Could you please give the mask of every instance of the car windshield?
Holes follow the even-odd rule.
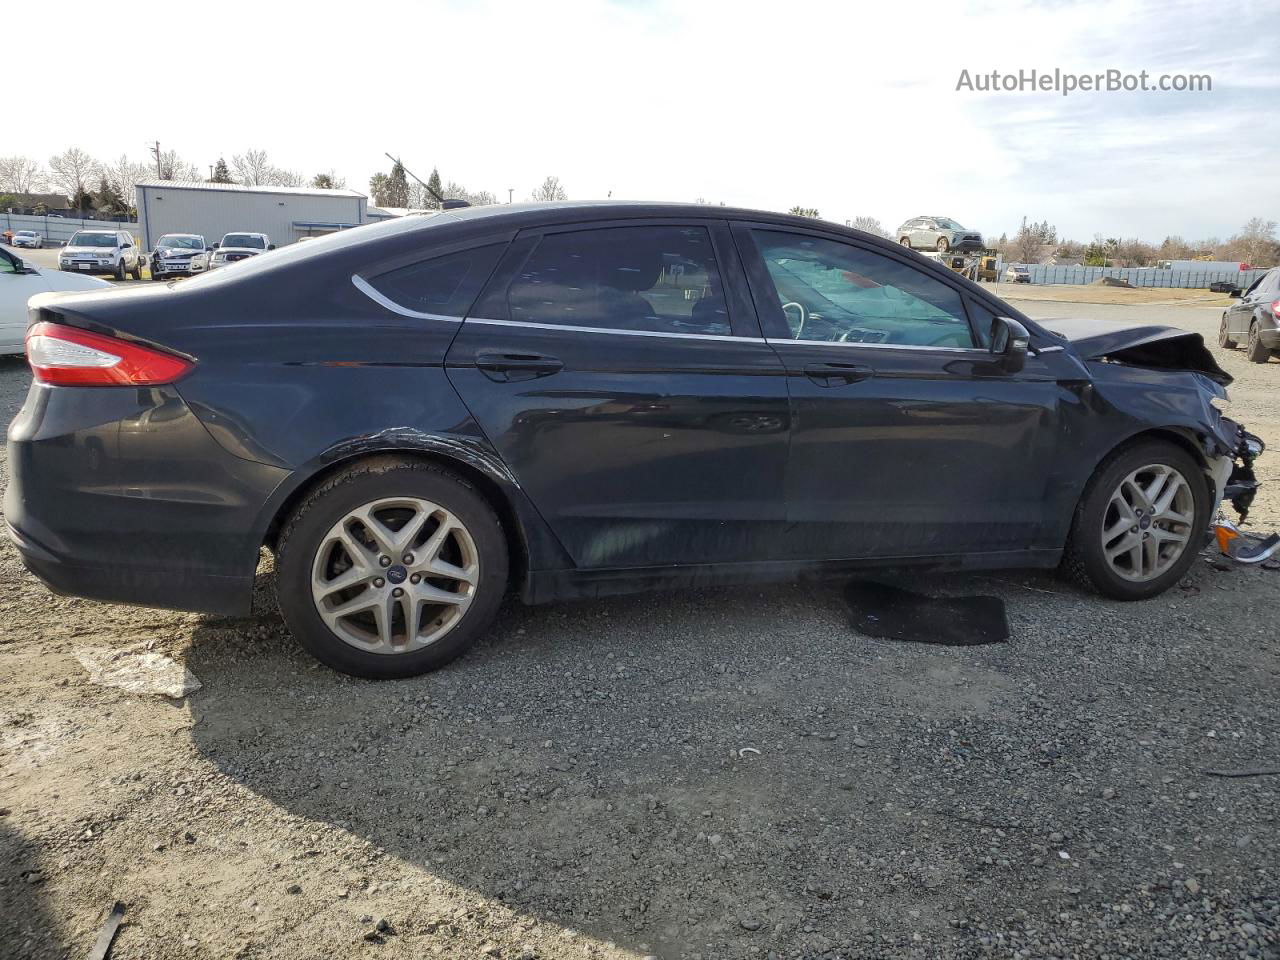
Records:
[[[261,236],[249,234],[228,234],[223,239],[221,247],[233,247],[265,249],[266,244],[264,240]]]
[[[114,234],[104,233],[78,232],[68,241],[68,246],[113,248],[117,245],[117,239]]]
[[[936,221],[939,227],[944,229],[959,230],[965,229],[958,223],[952,220],[945,218],[938,218]]]
[[[201,250],[204,246],[203,238],[190,235],[169,235],[160,238],[157,244],[157,248],[172,248],[196,250]]]
[[[16,232],[15,236],[24,237],[33,237],[37,236],[36,231],[25,230],[21,230]]]

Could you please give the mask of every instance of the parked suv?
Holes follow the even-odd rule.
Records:
[[[160,237],[150,255],[150,271],[152,280],[161,280],[177,276],[188,276],[203,272],[207,269],[210,250],[203,236],[191,234],[167,234]]]
[[[136,280],[141,279],[143,258],[129,233],[122,231],[94,230],[81,230],[74,234],[59,254],[59,267],[63,270],[96,274],[113,274],[117,280],[124,280],[127,273]]]
[[[979,232],[968,230],[949,218],[925,216],[909,220],[898,228],[897,236],[900,243],[914,249],[928,249],[942,252],[953,250],[961,252],[982,250],[983,246],[982,236]]]
[[[1218,344],[1227,349],[1235,349],[1242,340],[1246,345],[1248,358],[1255,363],[1266,363],[1272,355],[1280,355],[1280,267],[1276,267],[1256,280],[1222,316]],[[1239,294],[1232,292],[1233,298]]]
[[[236,232],[224,235],[221,241],[213,244],[213,252],[209,261],[209,270],[228,264],[249,258],[270,250],[274,250],[275,246],[265,233]]]

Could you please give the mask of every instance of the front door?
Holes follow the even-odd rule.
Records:
[[[447,355],[448,374],[472,414],[579,567],[598,568],[767,560],[777,553],[784,519],[784,485],[789,431],[786,380],[776,355],[760,336],[728,228],[723,222],[629,221],[610,225],[579,225],[520,234],[467,319]]]
[[[786,366],[791,395],[792,445],[787,484],[788,553],[793,559],[900,558],[1024,550],[1042,537],[1056,437],[1058,384],[1042,358],[1032,357],[1020,374],[1006,374],[984,348],[992,314],[978,318],[979,300],[949,278],[911,264],[914,257],[813,232],[741,224],[734,227],[765,333]]]
[[[22,353],[26,328],[28,323],[27,302],[32,296],[48,291],[49,285],[39,272],[24,271],[22,258],[7,250],[0,249],[0,346],[7,352]]]

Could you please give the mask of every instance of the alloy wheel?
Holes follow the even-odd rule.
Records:
[[[344,642],[363,651],[379,654],[401,654],[421,649],[441,639],[459,623],[474,599],[480,576],[478,551],[472,535],[457,516],[438,504],[420,498],[400,497],[375,500],[352,510],[330,528],[317,549],[312,566],[312,595],[318,613],[332,632]]]
[[[1173,566],[1183,554],[1191,541],[1195,514],[1195,498],[1190,484],[1180,471],[1169,465],[1156,463],[1141,467],[1127,475],[1112,494],[1102,522],[1101,542],[1106,563],[1119,577],[1136,582],[1146,582],[1161,576]]]

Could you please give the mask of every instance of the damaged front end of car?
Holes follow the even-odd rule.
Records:
[[[1224,414],[1231,407],[1227,389],[1233,378],[1220,367],[1199,334],[1162,325],[1137,326],[1097,320],[1053,320],[1054,332],[1070,341],[1076,354],[1089,362],[1190,376],[1191,381],[1184,384],[1193,389],[1170,392],[1161,389],[1157,403],[1167,413],[1179,411],[1184,429],[1191,428],[1199,438],[1203,460],[1213,489],[1216,516],[1206,534],[1224,555],[1239,563],[1257,564],[1280,552],[1280,534],[1273,533],[1263,537],[1242,532],[1259,487],[1254,464],[1265,449],[1264,442]],[[1238,516],[1232,521],[1224,512],[1227,504]],[[1153,396],[1141,389],[1144,404]],[[1160,417],[1153,406],[1147,411],[1154,417]]]

